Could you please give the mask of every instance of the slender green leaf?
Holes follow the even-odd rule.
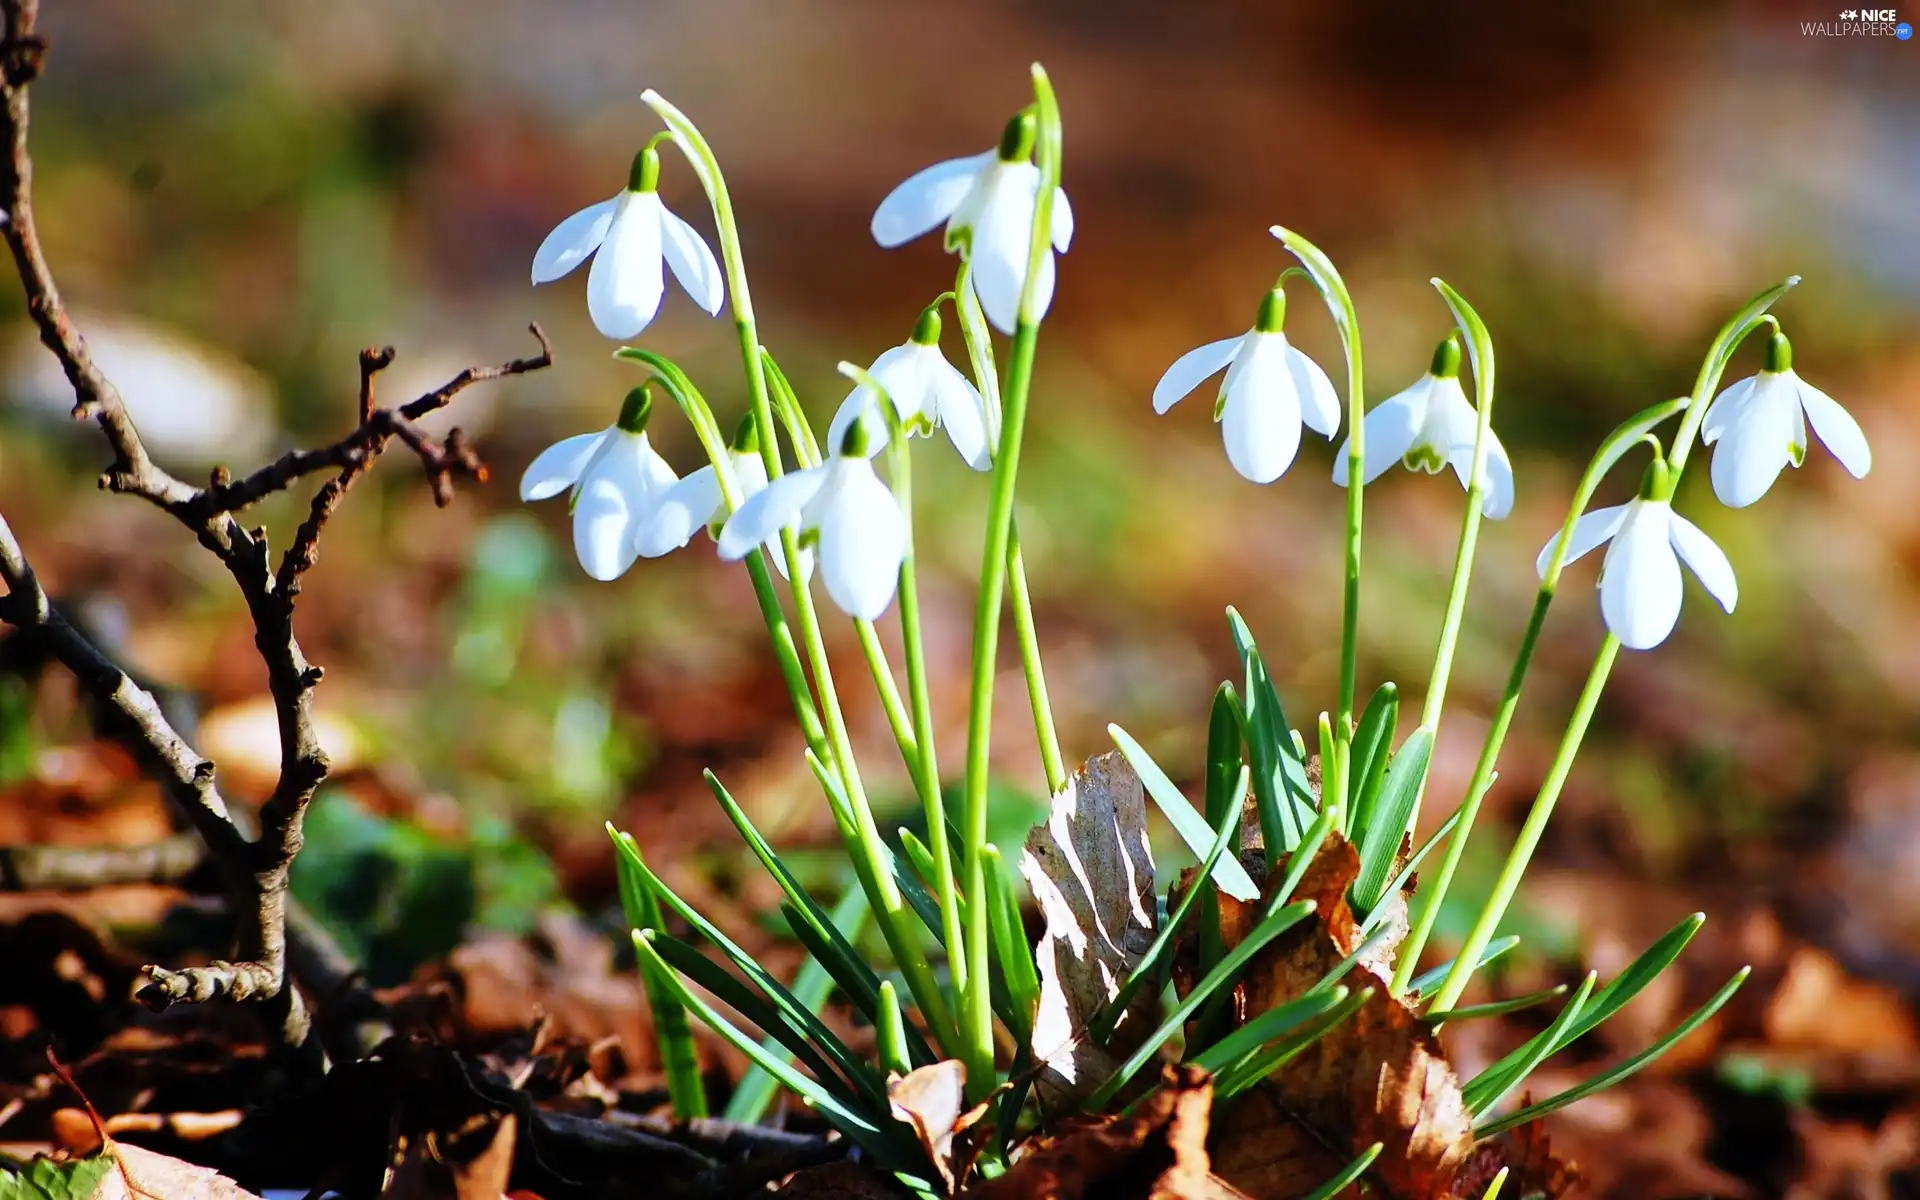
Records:
[[[1011,874],[996,846],[989,844],[982,850],[990,902],[989,910],[990,926],[994,940],[995,960],[1007,994],[1007,1007],[1002,1016],[1017,1044],[1024,1045],[1030,1040],[1033,1021],[1039,1004],[1040,986],[1032,947],[1028,940]]]
[[[890,981],[883,981],[881,985],[880,1019],[876,1026],[876,1051],[883,1071],[893,1075],[907,1075],[912,1069],[905,1033],[906,1024],[895,989]]]
[[[1137,741],[1116,724],[1109,724],[1108,731],[1152,798],[1196,858],[1205,859],[1214,840],[1214,832]],[[1235,857],[1219,856],[1210,874],[1217,887],[1236,900],[1248,902],[1258,898],[1261,891]]]
[[[1161,963],[1175,938],[1203,894],[1210,894],[1214,889],[1206,884],[1217,862],[1237,838],[1240,822],[1238,806],[1225,809],[1213,842],[1202,861],[1202,868],[1172,914],[1163,922],[1152,943],[1130,971],[1116,993],[1089,1024],[1089,1035],[1102,1046],[1109,1040],[1120,1018],[1143,986],[1159,979]],[[1243,765],[1238,774],[1243,790],[1247,779],[1247,770]]]
[[[639,957],[657,968],[683,1005],[701,1017],[707,1025],[757,1065],[775,1076],[782,1084],[811,1103],[829,1122],[868,1151],[891,1158],[897,1156],[897,1149],[880,1125],[847,1105],[816,1080],[800,1072],[777,1055],[766,1053],[756,1040],[731,1023],[686,986],[659,953],[654,944],[662,935],[657,931],[636,931],[632,937]]]
[[[1454,960],[1449,960],[1415,977],[1407,991],[1413,995],[1422,995],[1441,984],[1454,965]],[[1491,941],[1476,962],[1476,969],[1483,967],[1515,948],[1520,942],[1518,935],[1508,935]]]
[[[1468,1006],[1442,1013],[1427,1013],[1425,1019],[1437,1025],[1485,1017],[1504,1015],[1523,1010],[1548,1001],[1566,993],[1568,985],[1560,984],[1553,987],[1518,997]]]
[[[1237,829],[1251,772],[1242,777],[1245,715],[1231,682],[1222,682],[1216,692],[1209,723],[1206,819],[1211,828],[1218,829],[1231,811]],[[1202,889],[1196,952],[1198,972],[1204,976],[1226,951],[1221,935],[1218,899],[1213,888]]]
[[[1706,920],[1703,913],[1694,913],[1680,921],[1595,995],[1578,1020],[1547,1051],[1548,1057],[1614,1015],[1674,962]],[[1462,1095],[1470,1111],[1482,1111],[1488,1107],[1487,1096],[1508,1090],[1507,1076],[1536,1049],[1534,1043],[1545,1039],[1544,1032],[1515,1050],[1466,1084]]]
[[[724,953],[732,964],[761,992],[801,1043],[812,1045],[833,1059],[853,1085],[876,1089],[884,1102],[884,1089],[865,1062],[856,1057],[806,1006],[799,1003],[788,989],[695,908],[674,893],[636,854],[628,860],[631,867],[640,873],[654,894],[692,927],[694,931]],[[779,1025],[763,1028],[769,1035],[777,1035]]]
[[[1249,628],[1236,610],[1228,607],[1227,616],[1244,672],[1246,740],[1262,834],[1269,865],[1294,847],[1317,805],[1307,777],[1304,753],[1296,747],[1280,698]]]
[[[1274,1039],[1283,1036],[1345,1002],[1350,990],[1342,985],[1323,991],[1314,991],[1261,1013],[1189,1058],[1192,1063],[1212,1073],[1222,1072]]]
[[[773,1076],[756,1065],[750,1065],[742,1075],[722,1114],[723,1119],[742,1124],[756,1124],[763,1119],[777,1095],[779,1083]],[[798,1002],[817,1014],[826,1003],[837,980],[823,958],[816,954],[804,961],[790,990]],[[850,936],[857,936],[869,913],[865,898],[856,887],[850,887],[831,913],[835,927]],[[806,928],[792,903],[783,903],[782,908],[790,927]],[[770,1035],[762,1041],[762,1048],[772,1054],[785,1054],[785,1049],[778,1039]]]
[[[1087,1100],[1085,1106],[1090,1112],[1104,1109],[1132,1076],[1158,1053],[1160,1048],[1202,1003],[1224,988],[1230,988],[1240,972],[1259,950],[1313,911],[1313,902],[1301,902],[1273,910],[1235,947],[1176,1005],[1163,1022]]]
[[[1475,1129],[1477,1137],[1492,1137],[1623,1081],[1651,1063],[1713,1016],[1734,994],[1750,974],[1751,967],[1744,967],[1700,1008],[1652,1047],[1631,1059],[1566,1091]]]
[[[1427,773],[1433,741],[1431,729],[1417,728],[1393,757],[1380,792],[1374,816],[1359,847],[1360,871],[1352,892],[1362,912],[1371,912],[1386,897],[1386,885],[1405,837],[1411,815]]]
[[[1215,1080],[1216,1102],[1229,1098],[1256,1085],[1327,1035],[1361,1009],[1376,993],[1376,989],[1368,987],[1349,994],[1345,1001],[1291,1033],[1276,1040],[1223,1071]]]
[[[1333,1177],[1307,1195],[1303,1200],[1331,1200],[1359,1179],[1380,1155],[1383,1149],[1383,1143],[1375,1142]]]
[[[879,979],[824,908],[810,896],[711,770],[703,773],[708,786],[757,859],[779,885],[813,936],[801,938],[813,953],[834,972],[835,981],[870,1022],[876,1017]],[[815,945],[831,946],[830,952],[824,953]]]
[[[1456,809],[1436,831],[1420,846],[1400,869],[1388,886],[1384,894],[1391,895],[1403,890],[1414,873],[1429,854],[1458,824],[1462,809]],[[1365,936],[1387,916],[1390,910],[1385,906],[1378,906],[1366,915],[1359,925],[1360,935]]]
[[[1369,701],[1358,723],[1351,750],[1351,801],[1348,806],[1350,827],[1357,840],[1366,835],[1391,754],[1390,750],[1399,714],[1398,687],[1391,682],[1381,684]]]
[[[1470,1107],[1470,1111],[1477,1113],[1491,1108],[1518,1086],[1549,1056],[1557,1039],[1575,1024],[1588,1001],[1597,979],[1597,973],[1590,970],[1555,1020],[1538,1040],[1538,1045],[1505,1077],[1502,1086],[1491,1094],[1477,1107]]]
[[[668,1086],[669,1097],[677,1119],[690,1120],[707,1116],[708,1110],[697,1050],[684,1008],[658,980],[641,972]],[[630,929],[662,928],[664,924],[658,900],[633,864],[641,860],[637,844],[632,836],[615,830],[610,821],[605,826],[616,848],[616,872],[624,915]]]
[[[1495,1176],[1479,1200],[1496,1200],[1500,1194],[1503,1186],[1509,1175],[1509,1168],[1503,1166]]]

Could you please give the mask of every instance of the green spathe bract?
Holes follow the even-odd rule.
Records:
[[[1735,350],[1795,279],[1755,296],[1713,340],[1689,396],[1644,408],[1603,441],[1577,486],[1471,777],[1437,830],[1413,853],[1478,549],[1496,396],[1493,338],[1472,304],[1441,280],[1433,280],[1451,323],[1427,365],[1438,379],[1472,370],[1477,422],[1447,600],[1416,724],[1401,739],[1402,687],[1378,680],[1358,717],[1364,480],[1362,343],[1356,302],[1330,256],[1297,233],[1272,228],[1293,259],[1260,300],[1254,331],[1281,334],[1290,277],[1310,281],[1334,322],[1346,361],[1347,464],[1337,691],[1316,720],[1290,724],[1279,684],[1301,656],[1281,630],[1262,648],[1237,610],[1226,610],[1239,672],[1212,695],[1198,809],[1175,783],[1190,766],[1110,725],[1113,741],[1198,865],[1180,893],[1169,884],[1152,944],[1131,949],[1073,1035],[1116,1056],[1076,1103],[1108,1113],[1152,1085],[1149,1067],[1181,1033],[1184,1059],[1214,1073],[1218,1100],[1259,1085],[1371,1004],[1404,1004],[1443,1024],[1560,1002],[1546,1029],[1462,1087],[1461,1101],[1487,1135],[1586,1094],[1644,1066],[1723,1004],[1744,974],[1653,1046],[1614,1069],[1517,1114],[1491,1114],[1547,1058],[1612,1016],[1674,961],[1702,918],[1684,920],[1611,981],[1461,1005],[1475,970],[1518,944],[1498,936],[1621,647],[1604,638],[1535,802],[1456,959],[1421,972],[1421,959],[1488,790],[1580,516],[1622,458],[1644,442],[1655,448],[1641,485],[1649,500],[1672,502],[1706,409]],[[1014,509],[1063,154],[1060,110],[1045,71],[1032,68],[1033,99],[1008,122],[996,152],[1007,175],[1035,185],[1018,309],[1002,368],[975,287],[972,237],[958,239],[954,286],[918,312],[911,341],[938,345],[942,303],[953,302],[992,450],[973,617],[964,763],[951,779],[941,775],[912,535],[913,443],[878,380],[848,363],[841,370],[873,395],[888,435],[883,468],[907,525],[897,591],[906,686],[901,689],[876,625],[855,620],[854,630],[923,823],[883,840],[827,654],[828,635],[791,528],[777,539],[788,579],[782,588],[757,549],[745,559],[806,747],[804,756],[846,850],[851,887],[829,913],[713,775],[707,782],[758,864],[779,887],[781,917],[812,958],[791,985],[780,982],[658,877],[629,836],[614,833],[621,889],[678,1116],[696,1117],[702,1101],[687,1014],[698,1017],[755,1063],[726,1114],[752,1121],[784,1086],[917,1191],[939,1173],[889,1107],[886,1078],[948,1057],[964,1063],[969,1102],[997,1095],[977,1178],[1000,1172],[1021,1130],[1058,1119],[1062,1107],[1027,1104],[1047,1050],[1030,1044],[1044,1020],[1058,1021],[1058,963],[1036,964],[1013,862],[989,841],[988,787],[1001,621],[1011,612],[1046,794],[1065,804],[1070,773],[1054,726]],[[782,438],[801,469],[875,450],[880,427],[851,421],[841,444],[822,447],[795,388],[759,339],[735,213],[717,155],[687,116],[652,91],[644,97],[668,128],[634,158],[629,186],[644,191],[656,183],[662,140],[684,152],[710,199],[744,369],[746,408],[730,439],[687,373],[654,349],[624,346],[617,355],[652,372],[622,409],[621,429],[647,429],[655,386],[674,399],[711,463],[726,513],[746,502],[732,455],[757,453],[772,486],[783,480]],[[1254,958],[1328,899],[1294,899],[1315,863],[1336,852],[1359,864],[1346,896],[1356,922],[1345,957],[1267,1012],[1241,1013],[1226,1002]],[[1189,986],[1138,1042],[1114,1037],[1162,987],[1191,944]],[[873,1055],[857,1055],[819,1015],[835,989],[875,1030]],[[1365,1177],[1385,1150],[1374,1144],[1335,1147],[1345,1167],[1313,1194],[1332,1196]],[[1413,873],[1443,841],[1446,848],[1397,951],[1388,949]],[[1229,947],[1221,918],[1230,901],[1250,906],[1247,935]],[[1791,350],[1777,332],[1766,345],[1766,369],[1786,369]],[[1390,983],[1363,963],[1394,952]],[[760,1028],[751,1036],[707,998]],[[880,938],[858,936],[870,916]]]

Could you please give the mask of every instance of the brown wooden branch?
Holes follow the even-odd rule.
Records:
[[[141,845],[40,845],[0,846],[0,891],[81,891],[128,884],[175,884],[187,879],[205,862],[207,853],[203,840],[194,833],[183,833]]]
[[[276,1001],[286,1042],[298,1045],[306,1036],[306,1019],[287,980],[287,890],[291,864],[301,847],[303,815],[329,768],[315,729],[311,695],[324,673],[305,658],[294,632],[293,613],[302,575],[317,563],[319,537],[347,491],[396,438],[420,460],[438,504],[450,502],[455,477],[485,478],[485,467],[457,428],[437,445],[414,424],[472,384],[542,369],[553,362],[551,344],[537,325],[530,327],[541,353],[495,366],[469,366],[446,384],[395,409],[375,406],[373,377],[394,358],[390,347],[362,353],[355,429],[330,446],[294,451],[238,479],[218,468],[205,488],[180,480],[152,461],[116,388],[93,361],[83,336],[69,317],[38,238],[33,205],[28,88],[41,72],[48,46],[36,29],[38,0],[1,0],[0,74],[6,154],[0,161],[0,232],[14,258],[31,318],[75,390],[74,416],[97,423],[113,456],[99,485],[145,499],[173,515],[226,567],[247,605],[276,713],[282,757],[276,787],[261,809],[259,837],[250,839],[219,797],[213,764],[196,754],[163,718],[152,698],[68,624],[49,602],[11,531],[0,519],[0,570],[9,590],[0,600],[0,617],[41,637],[90,692],[127,717],[136,733],[136,751],[188,817],[226,875],[242,917],[238,940],[242,961],[176,972],[151,967],[143,998],[156,1005],[222,996]],[[235,514],[308,476],[334,471],[312,499],[308,514],[277,564],[272,561],[264,528],[244,529]]]

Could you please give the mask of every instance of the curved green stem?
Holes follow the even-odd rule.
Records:
[[[1334,762],[1327,766],[1329,776],[1325,793],[1347,806],[1348,770],[1356,690],[1358,623],[1359,619],[1364,485],[1364,386],[1362,346],[1355,306],[1343,279],[1328,257],[1308,240],[1276,224],[1270,230],[1300,262],[1325,302],[1341,337],[1347,365],[1348,487],[1344,549],[1344,580],[1340,678],[1338,708],[1334,723]]]

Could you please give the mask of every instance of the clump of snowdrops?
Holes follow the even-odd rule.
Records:
[[[731,310],[745,374],[740,416],[726,421],[669,356],[637,344],[615,352],[645,372],[607,429],[566,439],[537,457],[520,485],[527,501],[568,494],[578,561],[600,581],[711,534],[721,559],[745,562],[807,747],[806,758],[843,839],[857,884],[832,908],[813,897],[711,772],[712,793],[784,894],[783,917],[813,958],[795,981],[778,981],[659,878],[632,837],[615,832],[625,903],[678,1114],[706,1113],[688,1012],[753,1060],[725,1115],[760,1120],[782,1087],[798,1095],[876,1164],[930,1194],[1001,1174],[1024,1137],[1075,1111],[1117,1112],[1156,1085],[1155,1061],[1177,1058],[1210,1071],[1215,1106],[1257,1087],[1288,1087],[1287,1067],[1371,1004],[1412,1016],[1425,1040],[1441,1023],[1560,1000],[1549,1028],[1473,1079],[1460,1081],[1439,1185],[1460,1175],[1462,1150],[1631,1074],[1711,1015],[1740,986],[1744,971],[1645,1053],[1580,1086],[1515,1109],[1512,1098],[1537,1064],[1608,1018],[1675,959],[1704,918],[1689,915],[1615,979],[1471,1009],[1459,1005],[1477,969],[1515,943],[1494,937],[1538,845],[1620,650],[1653,650],[1676,627],[1688,571],[1729,614],[1738,600],[1733,564],[1673,503],[1697,443],[1712,446],[1712,490],[1725,505],[1751,505],[1808,452],[1808,427],[1855,477],[1869,470],[1868,444],[1846,411],[1794,373],[1789,342],[1769,310],[1798,280],[1773,285],[1735,313],[1709,347],[1689,393],[1634,412],[1600,444],[1538,560],[1539,591],[1471,779],[1432,838],[1413,846],[1441,721],[1481,523],[1510,513],[1516,481],[1494,426],[1495,356],[1488,330],[1466,298],[1434,279],[1451,324],[1421,379],[1367,411],[1359,317],[1335,264],[1300,234],[1273,226],[1285,269],[1249,306],[1250,329],[1177,356],[1152,394],[1161,414],[1224,372],[1212,405],[1232,470],[1270,485],[1295,465],[1304,429],[1333,440],[1345,528],[1339,692],[1304,730],[1291,725],[1251,630],[1228,609],[1243,677],[1220,685],[1210,714],[1205,798],[1195,807],[1126,731],[1110,727],[1118,751],[1073,772],[1055,734],[1013,507],[1038,339],[1074,223],[1062,177],[1062,122],[1047,74],[1033,68],[1033,100],[1012,116],[994,148],[927,167],[879,201],[870,229],[883,248],[941,231],[957,273],[871,365],[839,364],[851,387],[821,438],[766,345],[754,315],[736,217],[716,154],[689,118],[653,91],[641,97],[666,127],[637,153],[620,192],[563,220],[534,255],[536,285],[588,266],[587,303],[597,330],[623,343],[645,334],[671,277],[709,315]],[[1396,747],[1400,693],[1385,682],[1362,705],[1355,672],[1365,486],[1395,465],[1456,477],[1466,493],[1448,601],[1416,726]],[[1472,834],[1563,571],[1604,544],[1598,591],[1607,631],[1531,808],[1456,958],[1423,970],[1423,952]],[[933,731],[914,555],[912,464],[948,445],[986,479],[986,519],[974,619],[968,733],[960,766],[943,772]],[[925,837],[886,838],[875,821],[826,652],[824,622],[849,618],[925,817]],[[987,840],[995,661],[1009,613],[1053,812],[1022,849]],[[1307,985],[1247,1007],[1260,955],[1323,926],[1339,950]],[[1353,1160],[1326,1182],[1325,1195],[1369,1176],[1393,1193],[1424,1131],[1371,1135],[1357,1122]],[[928,1132],[898,1089],[934,1073],[975,1116],[969,1156]],[[1323,304],[1344,346],[1344,389],[1288,340],[1289,296]],[[1183,882],[1157,889],[1145,849],[1143,788],[1200,864]],[[720,255],[656,191],[668,147],[692,170],[710,202]],[[856,1054],[818,1015],[834,990],[875,1030],[877,1062]],[[662,418],[689,422],[706,459],[683,477],[649,443]],[[1624,506],[1587,510],[1597,487],[1638,457],[1639,490]],[[1765,346],[1760,372],[1721,389],[1736,350],[1755,333]],[[1333,899],[1300,886],[1334,852],[1348,856]],[[873,624],[897,606],[905,684]],[[1047,922],[1038,948],[1021,925],[1021,877]],[[888,948],[877,962],[854,947],[870,919]]]

